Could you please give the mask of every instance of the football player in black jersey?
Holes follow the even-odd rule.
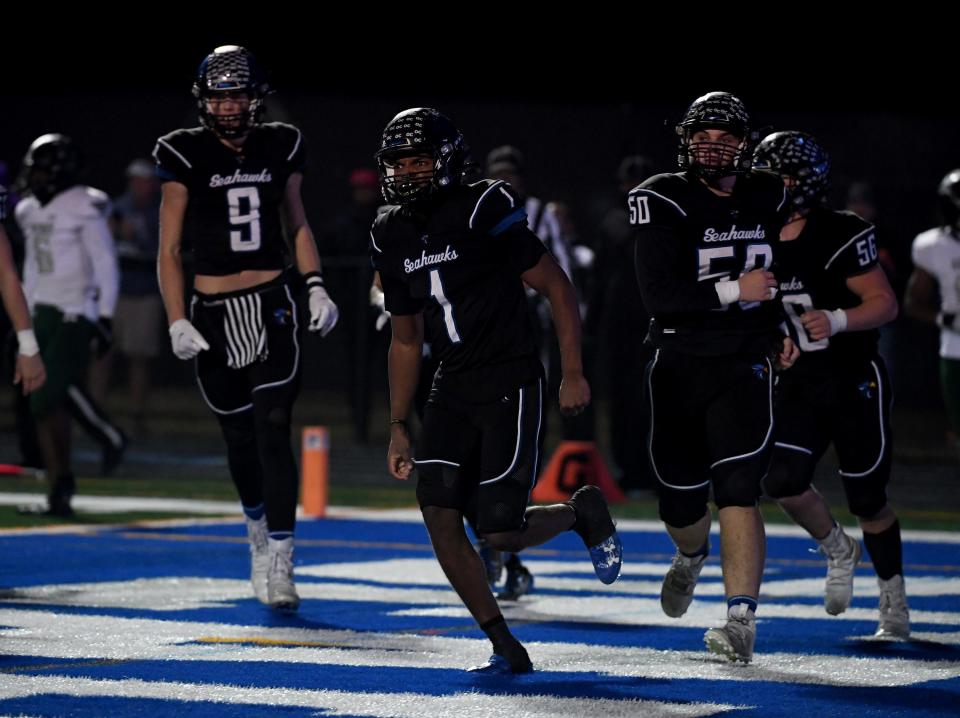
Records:
[[[263,70],[246,48],[222,45],[200,64],[194,88],[202,126],[173,132],[160,138],[153,153],[162,182],[161,230],[158,269],[174,354],[184,360],[196,357],[196,371],[202,395],[220,423],[227,449],[229,467],[245,513],[251,552],[251,578],[256,598],[280,611],[296,610],[300,601],[293,582],[292,554],[298,479],[290,438],[291,412],[299,388],[300,358],[297,306],[286,277],[288,248],[308,289],[309,329],[325,336],[337,322],[338,310],[324,290],[318,253],[299,193],[305,165],[304,143],[298,128],[282,123],[260,123],[260,114],[269,88]],[[180,253],[185,246],[192,250],[196,273],[189,315],[184,304],[184,276]]]
[[[484,567],[465,533],[463,518],[469,516],[478,532],[494,549],[513,552],[543,542],[571,528],[584,539],[600,581],[611,583],[619,576],[622,549],[605,501],[596,486],[582,487],[567,504],[526,508],[537,474],[541,440],[543,370],[537,357],[525,302],[525,283],[547,297],[553,309],[562,356],[561,411],[572,414],[582,411],[591,398],[582,370],[577,300],[569,281],[526,224],[526,211],[511,187],[502,181],[462,182],[468,150],[462,135],[448,118],[430,108],[413,108],[397,114],[386,126],[377,156],[383,193],[390,207],[376,218],[371,234],[371,255],[385,294],[385,308],[391,313],[392,339],[388,360],[392,414],[388,469],[396,479],[408,479],[416,468],[418,500],[437,558],[450,582],[493,645],[493,655],[478,671],[523,673],[533,668],[525,649],[510,633],[487,583]],[[440,362],[424,414],[422,435],[414,453],[406,423],[417,385],[425,324]]]
[[[679,173],[655,175],[642,183],[627,196],[631,223],[637,227],[635,262],[642,297],[651,317],[647,340],[657,350],[647,369],[647,390],[652,412],[648,446],[652,469],[660,484],[659,513],[678,549],[661,588],[661,605],[666,614],[677,618],[686,612],[709,549],[710,512],[707,503],[712,485],[720,523],[721,560],[728,608],[726,625],[705,633],[707,648],[734,661],[750,661],[755,641],[755,615],[765,556],[765,535],[757,500],[772,450],[773,413],[772,398],[776,364],[790,365],[797,348],[779,332],[780,308],[775,302],[774,251],[787,203],[784,187],[775,178],[748,172],[753,135],[743,102],[727,92],[712,92],[693,101],[676,129],[680,138]]]
[[[861,557],[860,545],[835,522],[824,499],[811,484],[815,466],[831,442],[836,449],[841,477],[851,513],[857,516],[880,583],[880,621],[876,636],[884,638],[906,638],[909,634],[909,619],[904,588],[900,529],[896,514],[888,504],[885,489],[890,477],[891,459],[890,411],[892,392],[883,361],[877,350],[878,328],[897,317],[897,300],[879,263],[874,226],[852,212],[827,210],[823,205],[830,182],[831,159],[812,135],[788,130],[769,135],[755,148],[754,170],[767,170],[782,179],[790,194],[791,216],[781,231],[777,257],[781,300],[786,312],[788,330],[802,351],[793,369],[782,377],[776,404],[777,428],[773,462],[763,487],[795,521],[812,535],[829,561],[824,600],[827,613],[834,615],[845,612],[851,601],[855,568]]]

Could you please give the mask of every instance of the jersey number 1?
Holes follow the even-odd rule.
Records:
[[[452,306],[445,295],[439,271],[435,269],[430,271],[430,293],[437,301],[441,307],[443,312],[446,329],[450,340],[454,343],[459,343],[461,340],[458,331],[454,322]]]

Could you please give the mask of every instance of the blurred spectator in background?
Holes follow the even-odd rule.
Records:
[[[106,396],[118,353],[126,360],[130,402],[135,433],[143,436],[147,431],[147,401],[150,393],[152,363],[159,354],[162,336],[162,306],[156,274],[156,260],[159,232],[160,186],[152,162],[145,159],[135,159],[126,168],[127,188],[125,193],[114,201],[110,224],[116,242],[120,271],[120,295],[114,320],[114,348],[92,367],[90,387],[94,399],[102,405]]]
[[[595,281],[592,286],[585,333],[597,338],[599,354],[609,402],[610,439],[612,455],[617,468],[617,480],[624,492],[653,489],[655,484],[651,477],[645,442],[650,420],[648,403],[644,399],[644,374],[642,370],[653,356],[653,349],[644,343],[650,316],[644,307],[633,271],[634,229],[630,224],[627,209],[627,197],[630,191],[654,173],[653,161],[641,155],[630,155],[621,160],[617,173],[617,200],[604,215],[598,228],[596,246]]]
[[[877,237],[878,260],[885,273],[899,303],[901,303],[904,295],[906,277],[902,269],[908,262],[907,256],[901,256],[892,243],[895,233],[884,231],[882,222]],[[849,185],[846,198],[846,210],[853,212],[872,224],[877,225],[878,212],[874,188],[867,180],[856,180]],[[878,350],[885,363],[892,387],[894,386],[897,326],[895,322],[890,322],[879,328],[880,336],[878,346]]]
[[[559,202],[543,200],[529,193],[529,172],[524,155],[514,146],[504,145],[495,148],[488,153],[486,160],[486,174],[488,178],[508,182],[523,202],[527,215],[527,226],[540,239],[577,290],[581,318],[585,315],[584,286],[593,263],[593,251],[586,247],[573,245],[577,235],[568,206]],[[551,393],[560,389],[560,354],[554,331],[549,305],[540,295],[528,288],[527,292],[528,302],[533,318],[533,325],[540,358],[546,372],[548,389]],[[561,417],[563,439],[593,440],[594,436],[594,410],[591,404],[578,416]],[[583,349],[584,371],[590,375],[592,350],[585,337]]]
[[[327,273],[326,281],[331,294],[337,297],[341,316],[340,331],[345,334],[344,346],[349,370],[349,381],[341,384],[347,393],[347,403],[352,408],[355,439],[366,442],[369,432],[369,413],[373,388],[379,385],[379,379],[385,375],[386,337],[379,335],[370,320],[369,291],[373,277],[368,251],[370,228],[383,201],[380,191],[378,173],[372,168],[358,167],[350,172],[348,179],[350,201],[333,220],[324,225],[318,242],[324,253],[324,265],[333,270]],[[379,343],[378,351],[370,350]]]

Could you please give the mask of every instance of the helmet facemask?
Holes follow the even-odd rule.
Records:
[[[432,194],[436,168],[436,163],[432,153],[412,149],[410,150],[387,153],[378,157],[382,190],[388,202],[401,204],[415,202]],[[407,165],[406,171],[399,170],[398,165]],[[424,169],[416,169],[417,164],[424,164]]]
[[[200,66],[192,92],[197,99],[201,124],[221,137],[230,139],[244,136],[259,122],[264,106],[264,99],[270,90],[264,72],[255,59],[246,49],[238,46],[222,46],[206,57]],[[234,100],[239,109],[235,112],[224,114],[214,111],[215,106]]]
[[[718,179],[747,171],[750,163],[750,146],[755,137],[748,127],[749,119],[744,104],[736,97],[726,92],[712,92],[699,98],[692,103],[675,129],[681,140],[678,156],[678,163],[681,168],[709,180]],[[722,131],[711,137],[706,136],[710,130]]]
[[[389,122],[383,133],[380,149],[375,156],[379,168],[382,192],[385,200],[392,204],[409,204],[422,201],[447,188],[461,184],[469,151],[462,135],[448,118],[430,108],[414,108],[400,113]],[[410,160],[418,157],[432,158],[432,167],[419,169],[407,167],[405,172],[397,173],[394,164],[401,160]]]

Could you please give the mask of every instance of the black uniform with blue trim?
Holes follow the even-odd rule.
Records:
[[[786,195],[781,181],[754,173],[739,176],[730,196],[717,196],[692,173],[655,175],[630,192],[628,199],[631,222],[637,229],[635,260],[640,290],[651,318],[647,340],[657,351],[647,370],[647,388],[652,414],[652,427],[647,439],[653,471],[661,484],[661,516],[670,526],[686,526],[702,518],[712,481],[717,506],[751,506],[756,502],[771,452],[773,366],[770,358],[780,346],[780,308],[776,302],[737,302],[723,307],[714,285],[721,280],[735,281],[748,270],[773,267],[780,227],[786,215]]]
[[[297,306],[284,271],[274,280],[248,289],[218,294],[193,293],[190,320],[211,347],[196,356],[196,373],[202,396],[217,418],[226,443],[230,471],[244,507],[251,508],[264,504],[269,530],[279,536],[294,529],[297,498],[298,473],[290,442],[291,412],[299,390],[301,366]],[[182,183],[189,191],[182,238],[184,253],[193,258],[193,269],[198,275],[225,276],[247,270],[285,270],[290,257],[281,222],[281,208],[290,175],[304,172],[307,157],[299,129],[283,123],[254,124],[240,149],[228,148],[213,131],[200,127],[175,131],[160,138],[153,153],[161,180]]]
[[[879,265],[874,226],[854,213],[817,208],[809,213],[803,230],[795,239],[779,244],[778,259],[781,299],[786,312],[786,326],[802,352],[794,367],[779,379],[776,406],[777,430],[773,466],[764,484],[766,492],[777,499],[801,494],[810,486],[815,466],[832,440],[836,449],[851,512],[862,517],[872,516],[886,504],[885,488],[890,476],[891,443],[889,413],[893,396],[886,370],[877,348],[878,330],[852,331],[813,341],[799,319],[806,311],[848,309],[858,306],[861,299],[847,287],[847,280],[873,270]]]
[[[158,176],[164,181],[176,181],[188,187],[189,197],[184,230],[184,249],[192,252],[196,273],[206,275],[226,275],[249,269],[280,269],[286,265],[286,248],[279,210],[290,174],[305,172],[306,153],[301,133],[292,125],[276,122],[254,125],[240,150],[230,149],[211,131],[201,127],[178,130],[158,139],[154,152]]]
[[[240,150],[228,148],[212,131],[201,127],[177,130],[158,139],[154,154],[160,180],[179,182],[187,187],[188,199],[183,232],[183,248],[193,258],[193,270],[200,275],[223,276],[246,270],[283,270],[289,263],[289,253],[281,222],[281,207],[290,175],[305,172],[306,152],[301,132],[291,125],[277,122],[254,125]],[[245,291],[210,296],[196,293],[191,306],[191,320],[212,347],[197,356],[197,373],[203,396],[212,410],[221,416],[251,409],[254,391],[264,387],[288,386],[296,394],[300,368],[296,303],[283,279]]]
[[[423,314],[427,334],[431,337],[432,350],[440,363],[426,407],[422,435],[415,451],[420,505],[459,509],[475,520],[481,534],[519,529],[538,467],[542,402],[542,371],[532,333],[521,275],[535,266],[546,251],[539,239],[527,228],[524,205],[506,182],[485,180],[478,183],[447,188],[410,207],[393,206],[375,219],[371,234],[371,255],[385,294],[385,308],[395,315]]]

